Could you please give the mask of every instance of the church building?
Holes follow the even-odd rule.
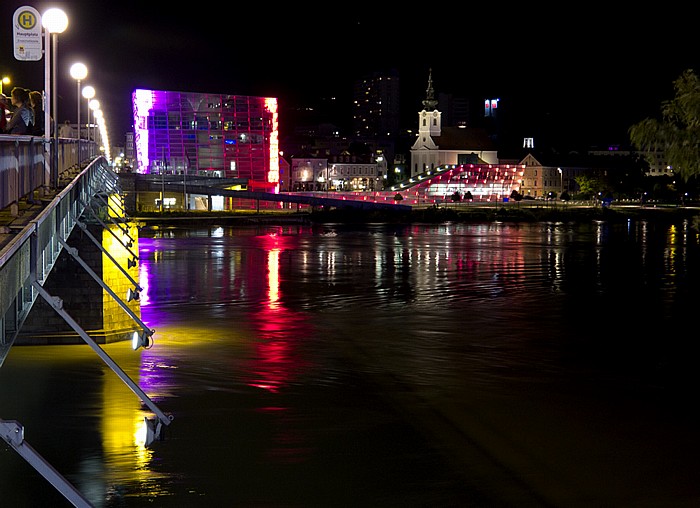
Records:
[[[498,153],[496,144],[489,136],[486,130],[467,126],[451,127],[442,127],[441,122],[441,113],[437,108],[438,102],[435,98],[433,87],[431,70],[429,75],[426,99],[422,101],[423,110],[419,112],[419,126],[417,139],[411,148],[410,176],[413,177],[433,170],[440,166],[449,165],[474,164],[498,164]]]

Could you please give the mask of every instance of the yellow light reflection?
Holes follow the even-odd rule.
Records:
[[[149,467],[153,458],[153,451],[146,447],[146,417],[152,418],[152,414],[143,412],[141,400],[115,373],[105,375],[102,387],[102,403],[99,409],[101,413],[99,417],[105,465],[109,464],[112,473],[122,481],[139,484],[145,490],[147,495],[156,495],[161,493],[157,482],[152,482],[153,473]],[[139,373],[141,366],[141,355],[132,351],[128,343],[121,342],[107,345],[104,348],[107,353],[135,383],[139,384]]]
[[[135,290],[135,283],[138,276],[138,263],[130,268],[129,263],[133,258],[133,253],[138,252],[138,230],[134,223],[119,225],[109,225],[110,232],[105,230],[102,234],[102,245],[104,252],[102,258],[102,280],[135,315],[140,316],[140,304],[139,300],[126,301],[126,294],[129,289]],[[130,315],[122,308],[121,303],[115,300],[107,291],[103,289],[102,294],[103,315],[102,326],[108,342],[128,339],[134,329],[138,326]],[[128,250],[120,239],[124,230],[133,241],[133,246]]]

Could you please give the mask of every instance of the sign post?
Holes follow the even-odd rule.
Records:
[[[17,60],[24,61],[39,61],[42,57],[42,30],[41,17],[39,13],[34,7],[28,6],[18,7],[13,16],[13,31],[14,55]]]

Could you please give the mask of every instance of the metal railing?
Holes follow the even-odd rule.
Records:
[[[105,158],[97,158],[59,192],[46,207],[23,228],[0,252],[0,277],[3,289],[0,295],[0,367],[21,326],[38,295],[32,286],[33,281],[43,282],[53,267],[62,249],[60,241],[68,238],[85,206],[96,192],[104,189],[104,172],[110,172]]]
[[[18,202],[23,199],[32,199],[34,192],[41,189],[47,189],[52,186],[51,162],[53,153],[50,149],[53,141],[41,137],[13,135],[0,135],[0,210],[11,209],[16,213],[16,207]],[[59,179],[67,172],[79,168],[81,164],[89,160],[94,144],[83,140],[59,138],[56,149],[56,169],[53,174]]]

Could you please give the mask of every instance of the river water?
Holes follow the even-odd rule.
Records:
[[[153,348],[134,352],[126,342],[106,345],[102,348],[172,421],[153,445],[144,446],[144,419],[153,413],[88,346],[14,346],[0,371],[0,418],[22,423],[26,441],[96,507],[449,507],[456,506],[661,507],[700,506],[697,295],[700,278],[700,235],[689,223],[668,224],[631,221],[623,224],[591,223],[354,225],[142,228],[139,240],[140,318],[155,331]],[[67,500],[4,442],[0,462],[0,505],[4,507],[71,506]]]

